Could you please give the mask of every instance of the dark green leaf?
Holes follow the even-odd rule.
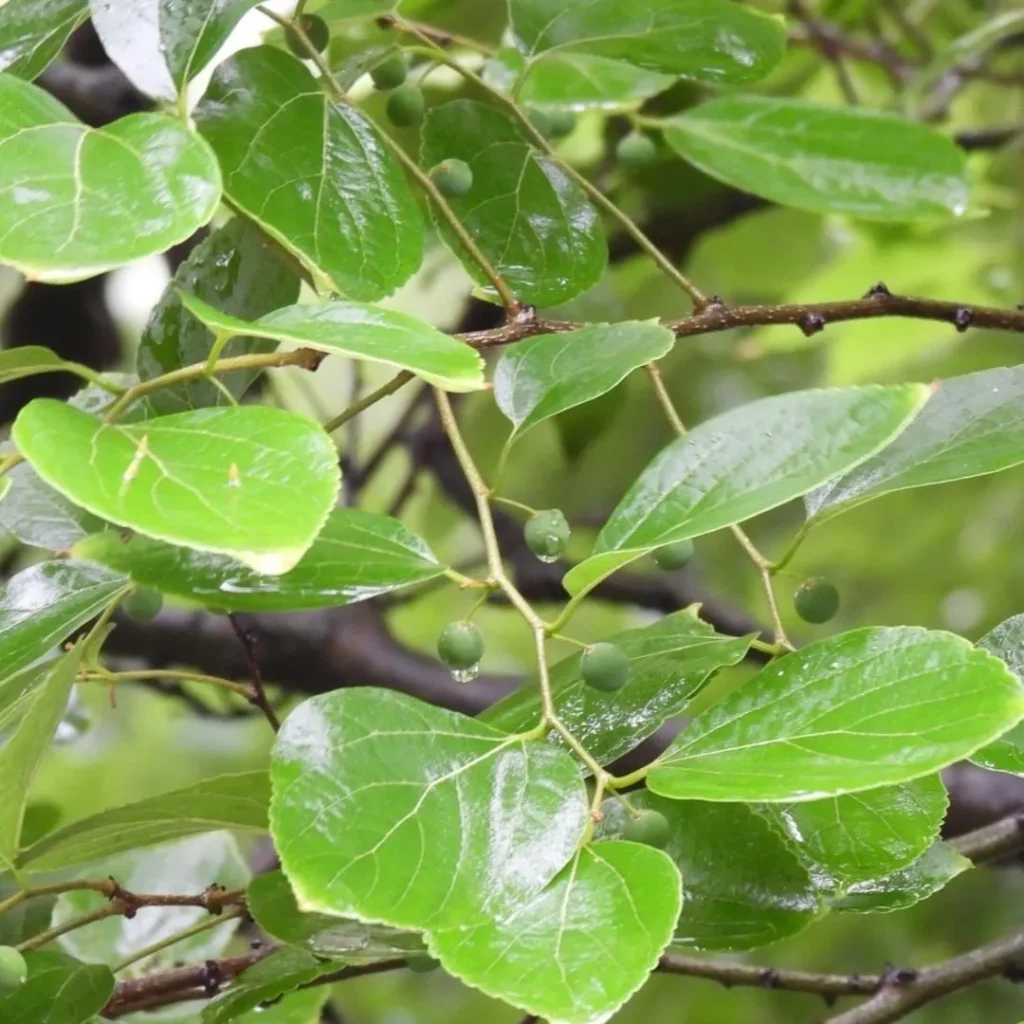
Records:
[[[471,166],[474,184],[466,195],[447,200],[478,246],[520,299],[538,306],[551,306],[580,294],[600,277],[608,256],[601,222],[583,193],[556,162],[530,148],[513,121],[489,105],[459,99],[430,110],[423,129],[422,162],[429,168],[446,159],[461,159]],[[438,231],[475,281],[486,286],[490,281],[463,248],[449,225],[438,215]]]
[[[57,55],[72,32],[88,16],[89,0],[18,0],[6,5],[0,23],[0,69],[28,80],[36,79]]]
[[[61,493],[42,481],[33,467],[24,461],[4,475],[10,482],[9,490],[0,501],[0,525],[23,543],[55,551],[68,551],[75,542],[103,528],[103,521],[67,499]]]
[[[50,925],[51,914],[56,900],[56,896],[42,896],[30,900],[26,900],[6,910],[0,917],[0,945],[16,946],[28,939],[46,930]],[[13,881],[12,876],[8,874],[5,881],[0,880],[0,901],[12,896],[22,888]]]
[[[262,47],[242,51],[217,68],[205,98],[195,111],[196,125],[211,144],[224,169],[225,191],[232,202],[302,260],[326,287],[356,299],[375,300],[390,294],[420,267],[423,242],[422,217],[400,167],[370,122],[353,107],[330,102],[318,83],[300,61],[277,49]]]
[[[0,997],[0,1019],[5,1024],[88,1024],[104,1006],[114,990],[114,977],[107,967],[99,965],[87,966],[60,952],[36,951],[24,954],[29,971],[27,980],[22,986]]]
[[[1024,615],[1016,615],[998,625],[978,641],[978,646],[1001,659],[1020,682],[1024,685]],[[989,769],[1024,775],[1024,724],[1018,724],[994,742],[976,752],[970,759],[976,764]]]
[[[275,245],[249,221],[236,217],[199,244],[177,271],[153,311],[139,343],[136,362],[140,380],[148,380],[178,368],[207,360],[213,343],[213,333],[183,307],[179,291],[215,305],[232,315],[249,320],[296,301],[299,293],[300,279],[277,253]],[[221,404],[226,400],[221,388],[202,378],[161,389],[148,397],[148,407],[156,415]],[[273,350],[276,346],[271,342],[241,335],[232,339],[221,352],[223,358]],[[240,397],[260,372],[240,370],[218,375],[218,381],[236,397]]]
[[[131,424],[108,424],[58,401],[38,398],[21,410],[12,430],[14,442],[44,480],[79,505],[109,521],[158,539],[232,556],[260,572],[277,576],[294,567],[314,540],[335,501],[339,486],[338,454],[328,435],[315,422],[283,410],[259,405],[195,410]]]
[[[965,154],[950,139],[921,122],[858,107],[827,107],[796,99],[737,95],[718,98],[662,123],[667,143],[688,161],[717,180],[780,204],[821,213],[840,213],[877,220],[904,221],[963,214],[968,200]]]
[[[201,138],[173,118],[157,113],[134,114],[95,130],[80,123],[66,108],[36,86],[9,75],[0,75],[0,221],[5,227],[0,239],[0,259],[33,279],[58,283],[77,281],[164,250],[186,238],[211,219],[221,196],[220,173],[215,156]]]
[[[331,692],[305,701],[287,718],[273,750],[271,828],[283,868],[303,908],[411,928],[438,927],[510,910],[539,892],[570,859],[583,834],[587,809],[582,779],[572,756],[549,744],[506,735],[488,725],[392,691],[356,688]]]
[[[776,661],[695,718],[652,768],[647,780],[649,788],[660,795],[680,799],[783,802],[811,800],[893,784],[924,776],[969,755],[1024,718],[1024,689],[1001,662],[953,634],[912,627],[876,627],[856,630],[813,643]]]

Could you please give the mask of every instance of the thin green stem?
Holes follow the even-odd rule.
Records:
[[[624,776],[613,777],[608,780],[608,785],[610,789],[617,790],[625,789],[644,781],[649,773],[652,765],[646,765]]]
[[[526,504],[509,498],[496,495],[492,495],[491,500],[496,503],[502,504],[519,510],[524,512],[528,515],[532,516],[536,514],[537,510]]]
[[[451,568],[445,568],[442,574],[463,589],[486,587],[491,586],[490,581],[486,580],[475,579],[467,576]]]
[[[468,611],[463,617],[463,621],[469,622],[477,612],[487,601],[490,595],[490,589],[485,589],[483,593],[478,596]]]
[[[782,555],[768,566],[769,572],[774,575],[781,572],[789,563],[816,523],[815,519],[809,519],[804,522]]]
[[[0,902],[0,916],[28,900],[49,895],[57,895],[74,891],[96,891],[106,894],[111,891],[111,883],[109,879],[97,880],[80,880],[61,882],[22,889],[1,901]]]
[[[112,972],[116,974],[137,962],[147,958],[186,939],[215,928],[227,921],[243,917],[247,911],[240,908],[216,916],[212,916],[202,919],[196,924],[189,928],[176,933],[135,952],[129,956],[111,967]]]
[[[561,641],[585,650],[589,645],[584,642],[563,634],[555,632],[549,632],[548,635],[551,639]]]
[[[15,451],[5,456],[0,462],[0,478],[14,467],[24,461],[24,456],[19,452]]]
[[[115,903],[111,902],[103,905],[87,913],[69,919],[58,925],[36,935],[16,946],[20,952],[26,952],[41,948],[63,935],[104,919],[122,914],[123,910]]]
[[[207,375],[212,378],[214,375],[216,365],[227,345],[235,335],[229,331],[223,331],[213,330],[214,336],[214,341],[212,345],[206,361]]]
[[[385,16],[380,19],[378,23],[381,27],[392,28],[409,33],[410,28],[416,30],[411,33],[421,39],[425,37],[430,38],[439,45],[443,42],[448,45],[453,45],[467,49],[489,57],[495,56],[496,51],[485,44],[468,37],[444,30],[435,29],[430,26],[390,16]]]
[[[86,672],[78,678],[82,682],[95,682],[111,684],[144,680],[165,679],[203,684],[229,690],[250,701],[254,695],[250,684],[230,681],[222,678],[193,672],[158,669],[112,672],[101,669]]]
[[[324,430],[328,433],[332,433],[356,416],[381,400],[396,392],[415,376],[409,371],[403,370],[398,373],[386,383],[357,402],[351,405],[324,425]]]
[[[656,398],[671,425],[678,435],[682,436],[686,433],[686,429],[669,395],[659,368],[654,363],[646,364],[645,369],[649,375]]]
[[[83,364],[71,361],[64,364],[61,368],[75,374],[85,380],[116,396],[123,394],[128,389],[124,386],[117,384],[105,378],[102,374]]]

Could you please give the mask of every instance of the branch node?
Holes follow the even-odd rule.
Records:
[[[963,333],[970,327],[974,319],[974,313],[969,307],[958,307],[954,313],[953,322],[958,332]]]
[[[711,314],[723,311],[727,305],[723,298],[717,294],[713,294],[708,300],[701,312]]]
[[[766,989],[776,989],[781,987],[781,978],[778,970],[774,968],[767,968],[760,973],[759,979],[759,984]]]
[[[204,973],[202,983],[203,989],[207,996],[212,997],[219,993],[222,977],[220,966],[215,960],[207,960],[204,965]]]
[[[534,306],[527,304],[521,304],[508,319],[510,323],[521,326],[529,325],[535,323],[537,319],[537,312]]]
[[[798,324],[805,336],[809,337],[818,333],[823,330],[826,325],[826,321],[825,317],[818,313],[806,313],[800,320]]]
[[[892,293],[884,282],[879,281],[866,292],[864,298],[881,300],[891,298]]]

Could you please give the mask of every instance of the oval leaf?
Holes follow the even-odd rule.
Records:
[[[1024,718],[1024,689],[1001,662],[953,634],[910,627],[859,629],[811,644],[776,661],[693,720],[656,763],[647,778],[649,788],[660,795],[680,799],[782,802],[812,800],[901,782],[926,775],[973,753]]]
[[[16,444],[44,480],[79,505],[109,521],[165,541],[232,556],[259,572],[274,576],[293,568],[314,540],[335,501],[339,485],[336,449],[327,434],[311,420],[276,408],[248,406],[198,410],[126,425],[104,423],[61,402],[41,398],[30,403],[19,415],[11,432]]]
[[[273,747],[271,828],[283,868],[303,908],[416,929],[439,927],[506,911],[537,894],[570,859],[583,834],[588,810],[581,775],[570,754],[549,745],[504,734],[485,724],[390,691],[351,688],[309,699],[289,715]]]
[[[102,520],[69,501],[65,496],[42,481],[33,467],[26,461],[14,467],[3,477],[9,481],[9,489],[0,502],[0,525],[22,543],[56,551],[67,551],[77,541],[104,528]]]
[[[177,121],[162,114],[133,114],[96,130],[80,123],[67,109],[36,86],[8,75],[0,75],[0,222],[6,226],[0,238],[0,259],[35,280],[63,283],[84,279],[163,250],[185,239],[211,219],[221,198],[221,180],[216,158],[204,141]]]
[[[1017,615],[1001,623],[978,641],[978,646],[1001,659],[1020,682],[1024,685],[1024,615]],[[1024,775],[1024,724],[1018,724],[994,742],[976,752],[970,759],[976,764],[988,769]]]
[[[459,158],[471,166],[474,183],[466,195],[448,199],[449,205],[481,250],[519,298],[534,305],[549,306],[564,302],[586,290],[599,278],[608,257],[601,221],[578,185],[570,179],[558,163],[536,152],[524,139],[515,123],[492,106],[461,99],[431,109],[422,132],[422,163],[429,168],[446,159]],[[448,223],[438,215],[435,219],[441,236],[477,284],[489,285],[489,279],[466,252]]]
[[[234,204],[302,260],[327,288],[361,300],[375,300],[390,294],[417,270],[422,258],[423,226],[420,212],[399,165],[369,121],[355,108],[330,102],[323,89],[299,60],[269,46],[242,51],[217,68],[205,97],[193,114],[199,131],[208,139],[223,168],[226,194]]]
[[[875,220],[906,221],[963,214],[968,200],[965,154],[950,140],[926,124],[863,108],[822,106],[800,100],[751,96],[724,96],[662,122],[666,142],[686,160],[714,178],[742,190],[783,205],[820,213],[841,213]]]
[[[26,982],[18,988],[0,994],[0,1020],[17,1024],[89,1024],[104,1006],[114,991],[114,978],[109,968],[101,965],[85,965],[60,952],[48,951],[34,951],[24,955],[29,972]]]
[[[50,349],[42,346],[23,346],[0,352],[0,383],[10,381],[37,374],[65,371],[69,369],[69,364]]]
[[[6,4],[0,24],[0,71],[7,71],[28,81],[38,77],[58,54],[73,31],[89,14],[88,0],[19,0]]]

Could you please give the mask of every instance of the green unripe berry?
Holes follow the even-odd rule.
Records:
[[[629,658],[619,646],[606,642],[601,642],[585,648],[580,661],[582,678],[587,685],[603,692],[614,692],[622,688],[628,680],[631,668]]]
[[[409,969],[416,973],[429,973],[437,969],[440,965],[438,960],[426,955],[415,955],[407,958],[406,964]]]
[[[653,554],[653,559],[661,570],[670,571],[681,569],[691,561],[694,553],[694,545],[690,539],[681,541],[666,545],[656,550]]]
[[[661,849],[666,846],[670,837],[670,827],[668,821],[664,815],[658,811],[651,809],[643,809],[637,817],[628,816],[622,834],[622,838],[628,841],[647,845]]]
[[[440,659],[452,670],[464,670],[474,668],[479,662],[484,652],[484,638],[480,628],[473,623],[464,621],[455,621],[446,625],[438,637],[437,649]]]
[[[648,136],[640,132],[634,131],[620,139],[616,147],[616,156],[619,163],[626,167],[633,169],[641,169],[649,166],[657,160],[658,152],[656,143]]]
[[[473,171],[467,163],[459,159],[452,158],[443,161],[430,170],[429,175],[441,194],[447,197],[457,197],[465,195],[473,185]]]
[[[549,138],[561,138],[570,134],[576,126],[577,120],[574,111],[563,109],[547,111]]]
[[[154,618],[161,610],[163,603],[163,597],[158,591],[145,587],[138,587],[122,601],[122,608],[129,617],[138,621],[148,621]]]
[[[387,100],[386,111],[389,120],[398,127],[412,127],[418,124],[423,118],[425,107],[425,101],[422,91],[414,86],[404,85],[391,92]]]
[[[299,25],[306,36],[318,53],[323,53],[327,48],[330,37],[330,31],[326,22],[316,14],[302,14],[299,19]],[[293,54],[303,59],[308,59],[310,55],[300,36],[293,29],[287,29],[285,34],[288,47]]]
[[[391,56],[370,71],[370,75],[375,87],[379,90],[386,91],[394,89],[400,86],[405,82],[408,70],[406,60],[403,54],[399,53]]]
[[[558,509],[550,509],[537,512],[525,523],[524,536],[527,546],[540,560],[553,561],[564,553],[570,537],[570,527],[562,511]]]
[[[0,946],[0,993],[8,992],[21,986],[25,981],[28,973],[26,961],[20,952],[11,946]]]
[[[793,599],[794,606],[798,615],[807,622],[815,624],[825,623],[834,617],[838,610],[840,602],[838,591],[832,583],[822,576],[815,576],[803,581],[796,589]]]

